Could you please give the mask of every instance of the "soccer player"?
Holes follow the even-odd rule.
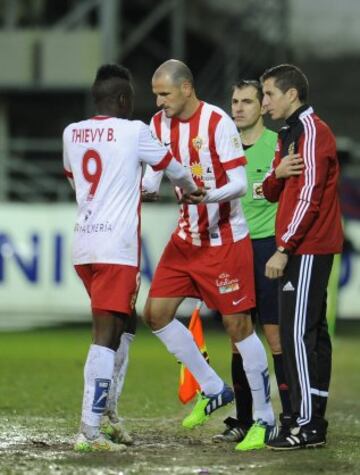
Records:
[[[248,163],[245,168],[248,182],[248,189],[246,195],[241,198],[241,203],[249,228],[253,248],[256,298],[256,308],[252,310],[253,320],[257,317],[262,327],[273,357],[274,367],[282,408],[281,421],[285,421],[290,417],[291,411],[287,385],[285,381],[281,350],[278,321],[278,283],[265,277],[265,264],[276,250],[275,235],[275,218],[277,205],[266,200],[262,192],[262,181],[269,170],[274,157],[277,140],[277,134],[264,126],[263,116],[266,111],[262,104],[263,97],[260,82],[255,80],[242,80],[233,87],[231,107],[233,119],[240,133],[242,143]],[[252,396],[243,366],[242,357],[233,344],[232,363],[232,375],[236,406],[236,418],[229,417],[224,421],[226,428],[224,432],[215,436],[213,441],[238,441],[237,450],[248,450],[265,447],[265,439],[266,433],[263,427],[257,423],[253,424],[252,409]]]
[[[308,80],[302,71],[294,65],[283,64],[266,70],[261,78],[264,96],[263,103],[273,119],[284,119],[287,125],[280,130],[276,155],[270,172],[263,184],[264,195],[269,201],[278,202],[276,221],[276,237],[277,249],[266,264],[266,276],[272,279],[280,279],[280,332],[286,378],[289,388],[293,420],[291,424],[281,430],[277,438],[267,443],[268,447],[278,450],[320,446],[326,444],[327,423],[325,416],[331,370],[331,344],[326,321],[326,291],[334,254],[341,252],[343,240],[337,185],[339,173],[335,139],[329,127],[314,112],[308,104]],[[288,166],[297,167],[302,157],[303,168],[298,176],[288,176]],[[283,159],[294,152],[297,156]]]
[[[184,63],[176,60],[168,60],[155,71],[151,81],[157,104],[162,109],[152,118],[152,127],[156,135],[191,172],[198,186],[207,189],[204,197],[189,196],[177,190],[179,198],[182,203],[178,225],[165,249],[155,272],[144,313],[147,322],[154,333],[172,354],[187,367],[197,380],[202,390],[191,414],[184,419],[183,426],[191,429],[205,422],[213,411],[233,401],[233,392],[206,362],[187,328],[174,318],[177,308],[186,297],[200,298],[211,308],[220,310],[226,331],[242,356],[245,370],[253,394],[255,418],[269,428],[274,425],[274,415],[270,401],[268,367],[264,347],[254,331],[249,310],[255,306],[252,249],[247,226],[238,197],[246,193],[247,184],[244,166],[246,162],[238,133],[232,120],[223,110],[199,100],[196,95],[192,73]],[[148,169],[143,180],[144,189],[151,193],[157,192],[162,177]]]
[[[119,346],[121,334],[132,312],[140,282],[139,266],[140,248],[140,188],[143,162],[165,171],[174,184],[185,189],[187,193],[202,194],[191,178],[191,173],[178,163],[167,149],[152,136],[148,127],[140,121],[127,120],[132,115],[134,93],[129,71],[120,65],[104,65],[98,70],[92,89],[92,95],[96,105],[97,116],[67,126],[63,134],[64,162],[65,173],[74,187],[78,206],[72,256],[76,271],[82,280],[91,300],[93,327],[93,343],[90,347],[84,369],[84,392],[80,432],[73,447],[79,452],[123,450],[125,446],[108,440],[100,431],[101,418],[105,410],[111,383],[114,377],[115,353]]]

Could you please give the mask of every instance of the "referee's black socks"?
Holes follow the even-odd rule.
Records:
[[[253,424],[252,411],[252,396],[248,381],[243,366],[243,361],[241,355],[238,353],[232,353],[232,365],[231,363],[233,385],[235,396],[236,412],[236,416],[239,422],[244,426],[249,427]]]
[[[290,400],[288,386],[286,382],[284,369],[283,364],[283,354],[273,354],[274,369],[278,388],[279,396],[281,401],[282,409],[282,413],[288,415],[292,413]]]

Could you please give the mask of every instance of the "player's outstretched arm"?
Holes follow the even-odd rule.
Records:
[[[213,203],[230,201],[245,195],[247,191],[247,179],[245,170],[243,166],[239,166],[237,167],[226,171],[228,182],[227,184],[219,188],[208,191],[204,197],[203,202],[206,203]]]
[[[154,202],[159,201],[160,196],[159,195],[159,190],[163,175],[163,171],[154,171],[150,166],[146,166],[145,174],[142,179],[142,183],[141,198],[142,202]]]
[[[193,180],[192,176],[190,171],[184,167],[178,162],[173,157],[165,169],[165,173],[173,184],[177,186],[183,190],[185,194],[199,193],[199,189]]]

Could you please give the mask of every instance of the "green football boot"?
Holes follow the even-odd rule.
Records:
[[[247,433],[244,439],[236,445],[235,450],[240,451],[247,451],[260,449],[265,448],[266,442],[277,436],[278,430],[277,425],[270,425],[260,419],[253,424]]]
[[[109,440],[102,434],[98,437],[94,439],[88,439],[83,433],[79,433],[74,444],[74,451],[82,453],[97,452],[118,452],[126,450],[126,445],[113,443],[111,440]]]
[[[107,415],[102,417],[100,429],[101,433],[103,434],[113,442],[116,443],[120,443],[124,444],[129,445],[133,444],[133,440],[129,433],[126,430],[119,417],[110,417]]]
[[[199,392],[197,401],[192,411],[182,422],[182,426],[189,429],[193,429],[197,426],[204,424],[209,418],[211,413],[220,408],[234,401],[234,393],[231,387],[225,384],[224,385],[223,390],[217,394],[213,395],[206,395]]]

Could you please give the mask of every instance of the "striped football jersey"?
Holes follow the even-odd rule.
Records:
[[[246,161],[238,132],[235,125],[231,119],[221,108],[202,102],[195,113],[189,120],[181,120],[177,118],[168,118],[162,110],[153,116],[150,126],[156,136],[184,166],[190,168],[193,178],[197,185],[212,190],[224,186],[228,181],[226,171],[237,167],[246,165]],[[216,246],[240,240],[248,234],[248,229],[239,199],[237,198],[230,201],[219,203],[205,203],[197,205],[182,204],[177,228],[175,234],[192,244],[198,246]],[[145,176],[148,182],[154,181],[158,185],[161,179],[157,173],[148,169]],[[177,190],[177,194],[181,195],[181,190]]]

